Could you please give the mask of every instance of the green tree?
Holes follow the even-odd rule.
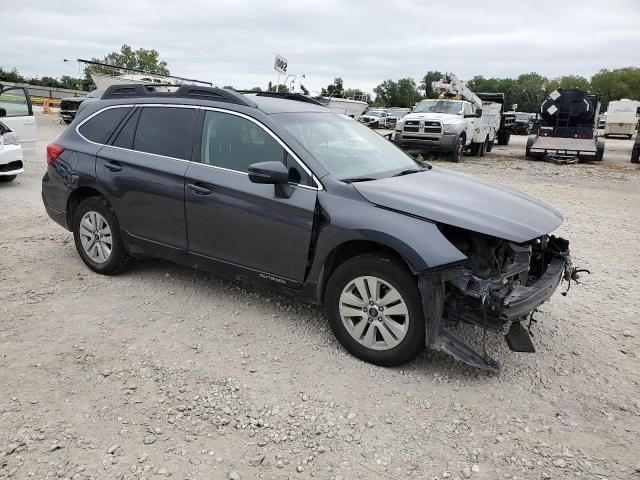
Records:
[[[27,79],[21,75],[15,67],[11,70],[4,70],[0,65],[0,81],[3,81],[15,83],[24,83]]]
[[[321,89],[321,96],[331,96],[342,97],[344,94],[344,87],[342,78],[336,77],[333,83],[324,88]]]
[[[376,98],[374,105],[378,106],[393,107],[400,107],[404,108],[411,107],[422,98],[415,81],[410,78],[404,78],[397,81],[387,80],[375,88]]]
[[[422,79],[419,89],[422,91],[425,98],[437,98],[437,93],[433,90],[431,86],[432,82],[437,81],[442,79],[443,75],[440,71],[428,71],[426,75]]]
[[[552,79],[548,82],[547,89],[547,94],[559,88],[566,89],[576,88],[586,92],[590,91],[591,87],[590,81],[581,76],[575,75],[567,75]]]
[[[112,52],[108,54],[103,58],[92,58],[93,62],[105,63],[117,67],[140,70],[151,73],[166,75],[170,74],[166,61],[159,59],[159,53],[154,49],[148,49],[140,48],[136,50],[132,49],[129,45],[122,44],[120,51]],[[89,82],[93,85],[90,75],[93,72],[112,74],[114,69],[92,65],[88,65],[85,69],[85,81]]]
[[[535,72],[519,75],[516,80],[517,87],[516,98],[513,102],[518,104],[518,110],[528,112],[533,112],[537,111],[547,94],[548,79]]]
[[[635,100],[640,100],[640,68],[628,67],[610,71],[606,69],[601,70],[591,78],[591,91],[600,95],[602,104],[606,107],[611,100],[618,100],[622,98],[627,98]]]

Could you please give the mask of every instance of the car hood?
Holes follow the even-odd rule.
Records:
[[[403,120],[419,120],[423,119],[434,120],[450,123],[457,120],[462,121],[463,117],[460,115],[441,113],[423,112],[425,113],[413,113],[406,116]]]
[[[433,168],[429,171],[353,184],[359,193],[370,202],[381,207],[420,217],[429,220],[520,243],[534,239],[555,230],[562,222],[563,218],[559,212],[544,203],[516,190],[470,176],[444,169]]]

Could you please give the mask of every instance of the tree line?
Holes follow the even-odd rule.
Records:
[[[473,92],[501,92],[505,94],[505,104],[507,108],[517,104],[517,111],[535,112],[549,93],[558,88],[576,88],[600,95],[603,108],[607,106],[609,101],[624,98],[640,100],[640,68],[627,67],[612,70],[602,69],[589,79],[575,75],[568,75],[550,79],[534,72],[521,74],[515,78],[506,78],[475,76],[467,81],[467,85]],[[436,69],[428,72],[417,82],[413,78],[407,77],[396,80],[385,80],[374,88],[375,101],[371,102],[374,106],[387,107],[411,107],[424,98],[435,98],[436,94],[431,87],[431,83],[442,78],[444,74]],[[170,74],[166,60],[161,60],[156,50],[140,48],[135,50],[125,43],[118,51],[111,52],[102,58],[92,58],[93,61],[165,75]],[[113,73],[113,69],[96,66],[87,66],[84,71],[84,78],[77,78],[66,75],[56,78],[48,76],[29,78],[22,75],[15,69],[5,70],[0,66],[0,82],[26,83],[50,87],[89,90],[95,88],[90,73],[95,72]],[[365,92],[357,88],[345,88],[343,78],[337,77],[334,82],[321,90],[321,95],[359,99],[367,99]],[[277,89],[282,92],[288,92],[287,86],[281,84]],[[259,86],[252,90],[260,91]]]
[[[536,112],[548,94],[557,89],[577,88],[584,91],[599,94],[604,110],[610,101],[625,98],[640,100],[640,68],[627,67],[612,70],[602,69],[589,79],[575,75],[568,75],[550,79],[534,72],[522,74],[515,78],[486,78],[480,75],[474,76],[465,83],[473,92],[501,92],[505,94],[505,106],[510,109],[512,105],[517,105],[517,111]],[[437,71],[429,71],[418,84],[414,79],[408,77],[397,80],[385,80],[374,89],[376,96],[374,105],[388,107],[411,107],[423,98],[435,98],[437,94],[431,89],[431,83],[442,78],[444,73]]]

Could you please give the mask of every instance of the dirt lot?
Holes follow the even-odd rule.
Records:
[[[548,202],[566,214],[560,233],[571,240],[575,263],[594,272],[564,297],[559,293],[543,308],[533,329],[537,354],[511,354],[503,340],[491,338],[487,347],[503,367],[497,375],[477,371],[437,353],[427,352],[404,368],[386,369],[366,364],[346,354],[330,333],[321,310],[260,289],[159,261],[138,262],[128,272],[112,278],[92,274],[77,257],[71,235],[48,219],[40,201],[40,180],[45,168],[44,153],[26,163],[27,172],[0,189],[0,478],[201,479],[457,479],[617,479],[640,478],[640,294],[640,168],[629,163],[630,140],[608,140],[604,163],[561,166],[523,160],[525,137],[514,137],[510,147],[497,147],[486,158],[465,157],[461,164],[435,163],[513,186]],[[40,151],[64,129],[54,117],[39,116]]]

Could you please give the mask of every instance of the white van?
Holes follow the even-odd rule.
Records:
[[[37,129],[36,122],[30,98],[25,88],[16,86],[9,86],[0,84],[0,121],[16,133],[25,156],[35,155],[36,145]]]
[[[611,101],[609,104],[606,117],[605,131],[604,133],[605,137],[612,135],[624,135],[631,139],[638,123],[638,115],[640,112],[640,102],[634,100],[622,99],[618,101]]]

